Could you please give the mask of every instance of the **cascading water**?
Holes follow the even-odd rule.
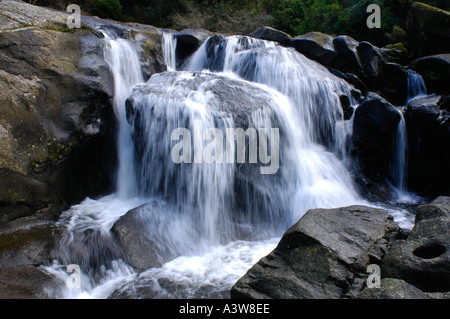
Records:
[[[392,152],[392,158],[390,164],[390,177],[391,183],[396,193],[398,201],[412,201],[416,200],[416,196],[408,193],[407,186],[407,180],[408,160],[407,156],[408,152],[408,139],[405,121],[402,110],[397,110],[400,115],[400,120],[397,127]],[[426,87],[423,79],[421,75],[412,70],[407,70],[407,100],[405,104],[406,106],[412,100],[418,97],[427,95]]]
[[[133,177],[135,169],[134,166],[135,161],[131,137],[131,129],[126,119],[126,115],[124,106],[126,100],[131,93],[132,89],[135,85],[144,81],[139,60],[135,51],[127,41],[123,39],[113,39],[106,33],[104,33],[106,40],[104,50],[104,59],[108,64],[114,79],[114,98],[113,103],[119,125],[118,142],[118,160],[117,185],[116,187],[118,195],[123,198],[129,198],[136,195],[138,191],[136,188],[136,182]]]
[[[349,175],[336,155],[344,157],[346,153],[342,147],[345,143],[346,134],[336,134],[343,131],[336,128],[344,121],[338,95],[348,95],[353,102],[351,86],[331,74],[321,65],[306,58],[292,49],[287,49],[271,42],[237,36],[225,38],[214,37],[205,42],[184,69],[198,71],[202,69],[230,72],[250,81],[266,85],[278,91],[290,100],[276,111],[282,118],[280,125],[284,126],[291,142],[292,167],[284,171],[287,175],[282,178],[289,186],[282,191],[296,190],[296,194],[288,201],[293,203],[292,209],[302,212],[314,207],[329,207],[357,202],[358,198]]]
[[[345,146],[347,138],[339,96],[346,95],[354,104],[351,86],[328,72],[325,68],[294,51],[271,42],[244,37],[211,37],[187,62],[182,71],[176,71],[175,44],[172,33],[163,33],[163,52],[169,72],[153,75],[147,83],[143,83],[137,53],[127,40],[106,38],[104,55],[114,77],[114,105],[120,126],[118,139],[119,161],[116,193],[98,200],[88,199],[64,213],[59,223],[64,230],[60,244],[55,254],[55,264],[45,268],[63,281],[68,275],[59,270],[61,265],[80,264],[83,273],[81,290],[63,290],[62,297],[131,297],[176,298],[227,297],[231,287],[250,267],[274,248],[283,232],[311,208],[329,208],[365,203],[359,198],[345,164]],[[138,272],[123,261],[123,254],[110,231],[118,219],[137,206],[146,233],[158,249],[161,266]],[[227,140],[220,147],[220,136],[227,137],[229,130],[241,129],[249,134],[245,142],[246,151],[240,155],[246,160],[238,163],[239,149],[234,149],[232,161],[226,162],[229,153],[217,158],[218,150],[233,149],[234,141]],[[172,149],[182,135],[172,135],[179,128],[187,129],[192,139],[179,154],[186,161],[176,164]],[[250,160],[252,141],[257,141],[259,162]],[[274,174],[260,174],[275,164]],[[275,138],[272,129],[279,129],[279,144]],[[261,134],[265,129],[271,132],[265,141]],[[280,163],[275,163],[274,155],[278,147]],[[252,127],[258,135],[252,140]],[[210,158],[203,156],[209,150]]]
[[[167,66],[167,70],[170,71],[175,71],[176,69],[176,52],[177,40],[173,35],[173,33],[169,32],[162,32],[162,49],[163,57]]]
[[[74,264],[80,266],[83,275],[81,289],[63,289],[60,297],[71,298],[86,296],[85,291],[92,291],[98,284],[108,282],[112,275],[114,281],[123,274],[128,275],[135,272],[121,260],[120,249],[114,244],[110,234],[110,230],[115,221],[129,210],[143,203],[143,201],[136,198],[138,191],[135,176],[135,158],[131,134],[131,127],[127,122],[125,108],[125,101],[136,84],[143,82],[141,67],[137,53],[128,41],[120,38],[114,38],[114,33],[102,32],[105,38],[103,54],[113,76],[114,82],[114,91],[113,106],[119,125],[117,138],[118,158],[118,166],[116,172],[116,193],[98,200],[87,199],[82,203],[75,206],[63,213],[58,224],[62,234],[58,245],[53,254],[55,264],[44,268],[63,281],[68,275],[62,270],[62,265]]]
[[[407,73],[407,102],[408,102],[412,99],[417,97],[427,95],[427,90],[423,79],[421,75],[416,72],[412,70],[408,70]]]
[[[406,130],[406,125],[404,117],[402,112],[399,109],[398,112],[400,115],[400,120],[396,130],[396,134],[395,139],[393,145],[393,156],[390,165],[390,174],[392,186],[393,186],[397,193],[397,198],[403,198],[407,191],[406,185],[407,171],[407,158],[408,140]]]

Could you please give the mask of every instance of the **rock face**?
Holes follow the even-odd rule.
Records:
[[[446,195],[450,195],[450,190],[448,182],[450,176],[448,170],[444,169],[450,160],[450,121],[448,112],[445,108],[445,98],[438,95],[428,95],[430,96],[416,98],[409,103],[404,114],[407,127],[408,140],[409,144],[409,158],[408,162],[409,168],[408,172],[410,189],[433,196],[442,194]]]
[[[127,262],[136,269],[145,270],[154,267],[159,267],[163,264],[158,258],[158,253],[156,244],[149,238],[145,235],[147,234],[141,213],[144,208],[140,207],[130,211],[116,222],[111,230],[113,235],[117,240],[120,246],[126,254]]]
[[[186,29],[174,33],[174,37],[176,38],[177,42],[177,46],[176,50],[177,54],[177,58],[180,65],[184,63],[186,59],[190,57],[207,39],[213,35],[211,32],[203,29]]]
[[[356,299],[431,299],[429,296],[419,289],[415,287],[400,279],[389,278],[385,278],[381,280],[379,289],[370,288],[366,287],[362,292],[357,295]]]
[[[68,14],[21,2],[1,1],[0,6],[0,218],[0,226],[19,218],[31,215],[38,210],[56,207],[60,210],[89,196],[94,197],[111,192],[113,185],[113,171],[116,165],[116,144],[115,140],[116,120],[111,101],[114,92],[113,79],[108,66],[103,59],[103,36],[97,27],[107,29],[132,41],[141,54],[144,72],[148,78],[151,74],[164,70],[161,63],[160,34],[155,27],[138,25],[124,25],[96,18],[82,16],[82,28],[70,30],[66,25]]]
[[[396,108],[388,102],[379,96],[373,93],[369,93],[356,110],[354,115],[353,134],[352,138],[356,153],[363,170],[368,176],[373,177],[378,175],[386,176],[390,157],[390,151],[395,132],[400,119],[400,115]]]
[[[409,11],[407,22],[408,35],[410,44],[415,57],[421,57],[423,56],[450,52],[450,12],[419,2],[414,2]]]
[[[16,268],[0,268],[0,299],[43,299],[54,298],[57,297],[48,293],[51,291],[57,291],[61,284],[55,278],[36,268],[30,267],[18,267]]]
[[[63,205],[73,203],[84,198],[87,194],[98,195],[106,190],[111,181],[109,167],[104,165],[110,158],[114,164],[115,145],[113,132],[115,121],[109,101],[111,94],[111,77],[105,63],[100,63],[101,47],[99,41],[95,46],[92,41],[98,38],[86,29],[71,33],[44,28],[54,20],[53,26],[59,26],[62,13],[56,14],[56,20],[44,14],[47,10],[17,2],[0,2],[2,21],[20,21],[14,30],[4,30],[0,32],[0,65],[2,70],[0,76],[0,102],[1,108],[0,133],[2,149],[0,155],[0,170],[2,175],[0,212],[3,222],[22,216],[28,215],[51,204]],[[20,23],[39,23],[34,27],[22,27]],[[9,16],[21,11],[17,19]]]
[[[395,235],[399,232],[399,228],[387,211],[361,206],[352,206],[347,208],[329,209],[314,209],[309,211],[293,226],[284,234],[278,245],[272,253],[262,259],[254,266],[234,285],[231,291],[231,298],[309,298],[330,299],[352,296],[356,294],[363,288],[365,279],[367,278],[366,269],[369,264],[380,264],[389,243]]]
[[[224,122],[232,120],[232,127],[244,130],[251,128],[259,129],[265,125],[273,125],[280,128],[280,134],[284,134],[283,126],[277,126],[279,119],[276,114],[273,96],[259,87],[243,80],[233,79],[220,75],[207,72],[166,72],[154,76],[146,83],[135,87],[133,93],[126,102],[128,120],[133,128],[132,136],[137,154],[137,164],[141,167],[152,167],[152,169],[140,169],[138,180],[141,190],[152,195],[159,194],[176,199],[180,196],[184,196],[185,189],[178,187],[168,194],[166,185],[186,185],[186,176],[191,174],[192,165],[183,168],[165,159],[171,158],[172,141],[170,133],[181,126],[193,131],[197,128],[192,127],[194,121],[201,120],[203,127],[214,127],[221,128]],[[235,194],[244,194],[251,191],[254,196],[261,196],[261,201],[265,200],[270,201],[273,197],[264,185],[268,182],[273,183],[279,182],[282,178],[280,174],[261,175],[259,165],[248,162],[237,166],[234,181],[233,192],[224,191],[230,199],[228,204],[237,206],[246,212],[252,211],[247,205],[253,205],[247,201],[241,200],[242,196],[238,195],[239,201],[232,200]],[[201,109],[205,117],[200,118],[195,114]],[[280,147],[280,152],[285,152],[284,143]],[[143,134],[151,130],[154,134]],[[238,209],[230,209],[243,214]],[[154,183],[155,178],[161,182]],[[189,160],[193,159],[193,151]],[[262,118],[265,122],[261,124]],[[167,145],[162,147],[157,145]]]
[[[340,54],[337,61],[334,62],[334,66],[338,69],[344,68],[349,71],[356,74],[362,72],[362,67],[357,50],[359,45],[358,41],[348,36],[341,35],[333,38],[333,44],[335,48]]]
[[[197,232],[197,225],[189,225],[192,223],[189,218],[183,219],[181,213],[176,207],[163,201],[154,200],[150,202],[129,211],[114,224],[111,230],[114,239],[122,250],[125,260],[137,270],[146,270],[153,267],[159,267],[166,262],[184,254],[193,247],[187,247],[182,238],[200,238],[200,234]],[[184,227],[177,227],[177,220],[181,219],[184,223]],[[172,229],[179,229],[175,234]],[[185,234],[186,231],[193,232],[189,234]]]
[[[441,94],[446,95],[450,95],[450,89],[448,84],[450,81],[450,52],[445,54],[441,54],[423,57],[413,61],[412,65],[423,78],[427,87],[427,90],[431,93]]]
[[[290,42],[290,46],[294,47],[297,51],[303,54],[307,57],[320,63],[326,66],[331,66],[337,56],[334,46],[333,42],[333,38],[329,35],[318,32],[311,32],[306,34],[296,37]]]
[[[270,27],[265,26],[265,27],[260,28],[249,34],[249,36],[260,39],[264,40],[277,42],[281,44],[282,45],[288,45],[292,39],[292,37],[288,34],[279,30],[274,29]]]
[[[375,92],[396,105],[402,105],[406,102],[407,78],[406,68],[393,62],[399,60],[391,58],[393,49],[382,49],[375,46],[368,42],[359,42],[349,36],[341,35],[333,38],[332,36],[318,32],[311,32],[292,39],[289,45],[307,57],[320,63],[325,66],[334,74],[352,84],[365,95],[370,91]]]
[[[450,241],[448,236],[450,229],[450,197],[439,197],[430,204],[418,206],[415,225],[407,239],[393,246],[386,255],[381,266],[382,276],[401,279],[412,285],[426,292],[446,292],[450,291]]]

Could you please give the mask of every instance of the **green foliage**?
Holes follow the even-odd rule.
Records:
[[[294,36],[313,31],[319,31],[333,35],[346,34],[351,36],[360,41],[365,40],[381,46],[394,42],[401,42],[406,44],[406,21],[408,9],[413,0],[195,0],[47,0],[38,0],[36,4],[50,7],[65,11],[67,5],[74,2],[80,5],[82,13],[95,15],[120,21],[127,21],[153,25],[159,27],[180,29],[187,28],[203,28],[218,32],[246,34],[263,25],[268,25],[286,32]],[[368,4],[378,4],[381,8],[381,29],[369,29],[366,25],[366,20],[369,15],[366,11]],[[449,10],[449,0],[422,0],[421,2],[444,9]]]
[[[96,0],[93,5],[92,10],[92,14],[96,15],[102,18],[109,18],[115,20],[121,20],[123,16],[122,11],[122,6],[119,0]]]
[[[340,31],[348,29],[348,13],[337,0],[265,0],[267,7],[273,18],[274,26],[277,28],[293,35],[298,35],[306,33],[310,31],[318,31],[331,34],[336,34],[343,33]]]
[[[386,33],[386,39],[391,43],[406,43],[407,41],[407,34],[405,30],[399,26],[395,24],[391,32]]]

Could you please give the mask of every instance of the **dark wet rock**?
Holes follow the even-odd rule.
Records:
[[[427,56],[414,60],[411,64],[415,69],[423,78],[425,82],[428,92],[433,93],[445,95],[450,95],[450,89],[448,84],[450,81],[450,53],[446,53],[444,54],[439,54],[435,55]]]
[[[371,86],[375,92],[381,95],[390,102],[396,105],[403,105],[406,103],[408,82],[407,83],[408,74],[406,68],[398,64],[389,62],[387,63],[380,63],[378,73],[375,84]]]
[[[371,79],[375,78],[378,74],[378,70],[380,61],[380,57],[377,52],[374,46],[371,43],[363,41],[365,42],[360,42],[357,48],[358,55],[360,59],[362,67],[367,77]]]
[[[354,117],[353,133],[352,140],[362,169],[368,176],[373,177],[379,175],[386,176],[390,158],[390,153],[391,147],[400,118],[399,111],[391,104],[379,96],[373,93],[369,93],[356,110]]]
[[[339,96],[340,101],[344,116],[344,120],[348,120],[352,117],[354,113],[354,109],[353,108],[350,104],[350,100],[349,99],[346,95],[341,95],[343,96]]]
[[[348,36],[344,35],[340,35],[333,39],[333,44],[336,52],[338,53],[339,57],[334,61],[333,66],[338,69],[358,74],[362,72],[362,67],[360,59],[357,51],[359,44],[359,42],[352,38]]]
[[[178,32],[174,32],[174,36],[177,41],[177,47],[176,49],[178,61],[180,65],[196,51],[207,39],[213,35],[213,33],[209,31],[202,29],[186,29]]]
[[[56,296],[55,292],[57,292],[61,286],[61,283],[53,277],[38,268],[25,266],[25,267],[4,268],[0,268],[0,299],[42,299],[55,298]]]
[[[279,243],[272,253],[263,258],[246,273],[233,287],[231,291],[231,298],[278,298],[282,299],[293,298],[335,299],[356,294],[363,288],[365,279],[367,278],[366,269],[369,264],[380,264],[389,244],[394,236],[399,232],[399,228],[387,211],[363,206],[351,206],[351,207],[332,209],[314,209],[307,212],[296,224],[286,231]]]
[[[116,119],[112,105],[112,97],[114,92],[113,77],[103,57],[104,37],[102,32],[107,32],[112,37],[122,37],[128,39],[138,52],[142,63],[144,76],[148,78],[154,73],[164,71],[165,66],[161,54],[161,34],[157,28],[133,23],[123,24],[93,17],[81,16],[81,29],[67,29],[68,13],[15,1],[1,1],[0,6],[0,92],[0,169],[2,176],[0,184],[0,227],[17,218],[31,215],[36,211],[52,205],[61,210],[90,196],[95,197],[110,193],[114,184],[113,171],[116,165]]]
[[[299,36],[298,36],[291,40],[290,46],[294,47],[297,51],[303,54],[307,57],[320,63],[326,66],[331,66],[337,56],[334,46],[332,37],[326,34],[318,32],[312,32]]]
[[[55,228],[53,223],[47,221],[50,216],[42,216],[49,212],[38,212],[32,216],[16,219],[11,225],[7,232],[0,233],[0,267],[38,266],[46,264],[51,260],[51,252],[55,245]]]
[[[448,234],[450,230],[449,203],[449,197],[440,197],[428,205],[422,205],[418,207],[418,215],[414,227],[407,239],[398,244],[393,246],[386,255],[383,261],[381,269],[383,277],[388,277],[401,279],[422,290],[428,292],[450,292],[450,242]]]
[[[188,219],[184,219],[182,213],[175,206],[162,201],[155,200],[129,211],[114,224],[111,230],[113,237],[121,248],[124,253],[124,258],[131,266],[140,271],[155,267],[160,267],[166,262],[174,258],[186,253],[192,248],[187,247],[183,242],[184,235],[193,237],[189,238],[201,237],[198,233],[195,225],[190,225],[191,221]],[[184,227],[177,233],[173,233],[173,229],[179,220],[183,220],[185,223]],[[193,232],[188,235],[183,232]]]
[[[111,231],[119,243],[119,244],[125,252],[127,262],[136,269],[143,270],[154,267],[159,267],[163,264],[158,259],[158,253],[155,249],[155,244],[146,235],[145,226],[140,216],[140,209],[136,209],[129,212],[118,220],[114,225]]]
[[[437,218],[444,217],[450,218],[450,197],[440,196],[430,203],[429,204],[419,205],[416,210],[415,221],[416,223],[421,221],[426,220]]]
[[[265,26],[260,28],[249,34],[249,36],[260,39],[264,40],[277,42],[283,45],[288,45],[292,38],[290,35],[282,31],[269,27]]]
[[[407,26],[409,42],[415,57],[421,57],[423,56],[450,52],[450,12],[442,9],[418,2],[414,2],[409,11],[407,19]]]
[[[441,109],[442,103],[442,97],[437,95],[430,95],[428,96],[418,97],[410,101],[404,114],[407,127],[408,140],[409,144],[409,157],[408,164],[409,184],[412,190],[433,196],[444,195],[450,195],[450,189],[448,185],[448,181],[450,177],[450,172],[445,168],[450,160],[450,120],[448,111],[445,109]]]

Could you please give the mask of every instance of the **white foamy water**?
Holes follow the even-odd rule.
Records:
[[[162,35],[162,49],[163,57],[166,63],[168,72],[169,71],[175,71],[176,69],[176,52],[177,40],[173,35],[173,33],[167,32],[163,32]]]
[[[70,252],[66,252],[67,260],[63,261],[55,260],[53,264],[41,268],[61,281],[61,291],[51,293],[59,298],[82,299],[103,299],[113,296],[131,298],[198,298],[202,297],[223,298],[229,297],[229,288],[253,265],[261,258],[270,253],[275,247],[280,238],[272,238],[267,240],[255,241],[234,241],[224,245],[204,245],[196,251],[184,256],[177,257],[167,262],[160,267],[150,269],[141,273],[137,272],[122,260],[112,260],[108,267],[100,267],[95,277],[91,272],[81,269],[81,288],[71,288],[64,284],[70,278],[65,270],[66,266],[73,263],[70,259]],[[87,199],[64,213],[59,223],[61,227],[67,227],[66,231],[74,237],[91,230],[100,230],[108,241],[108,232],[113,224],[130,209],[140,205],[144,202],[138,199],[130,200],[123,200],[114,195],[110,195],[98,200]],[[187,228],[192,226],[181,223],[177,227],[179,232],[183,226]],[[64,256],[63,250],[60,255]]]
[[[108,64],[114,79],[114,94],[113,105],[119,123],[118,142],[118,161],[116,189],[119,195],[124,198],[134,197],[137,193],[135,177],[135,156],[133,150],[133,144],[131,138],[131,128],[128,124],[126,119],[125,102],[135,85],[143,82],[143,79],[140,62],[137,54],[128,41],[123,39],[113,39],[106,33],[104,33],[106,39],[104,49],[104,59]]]

